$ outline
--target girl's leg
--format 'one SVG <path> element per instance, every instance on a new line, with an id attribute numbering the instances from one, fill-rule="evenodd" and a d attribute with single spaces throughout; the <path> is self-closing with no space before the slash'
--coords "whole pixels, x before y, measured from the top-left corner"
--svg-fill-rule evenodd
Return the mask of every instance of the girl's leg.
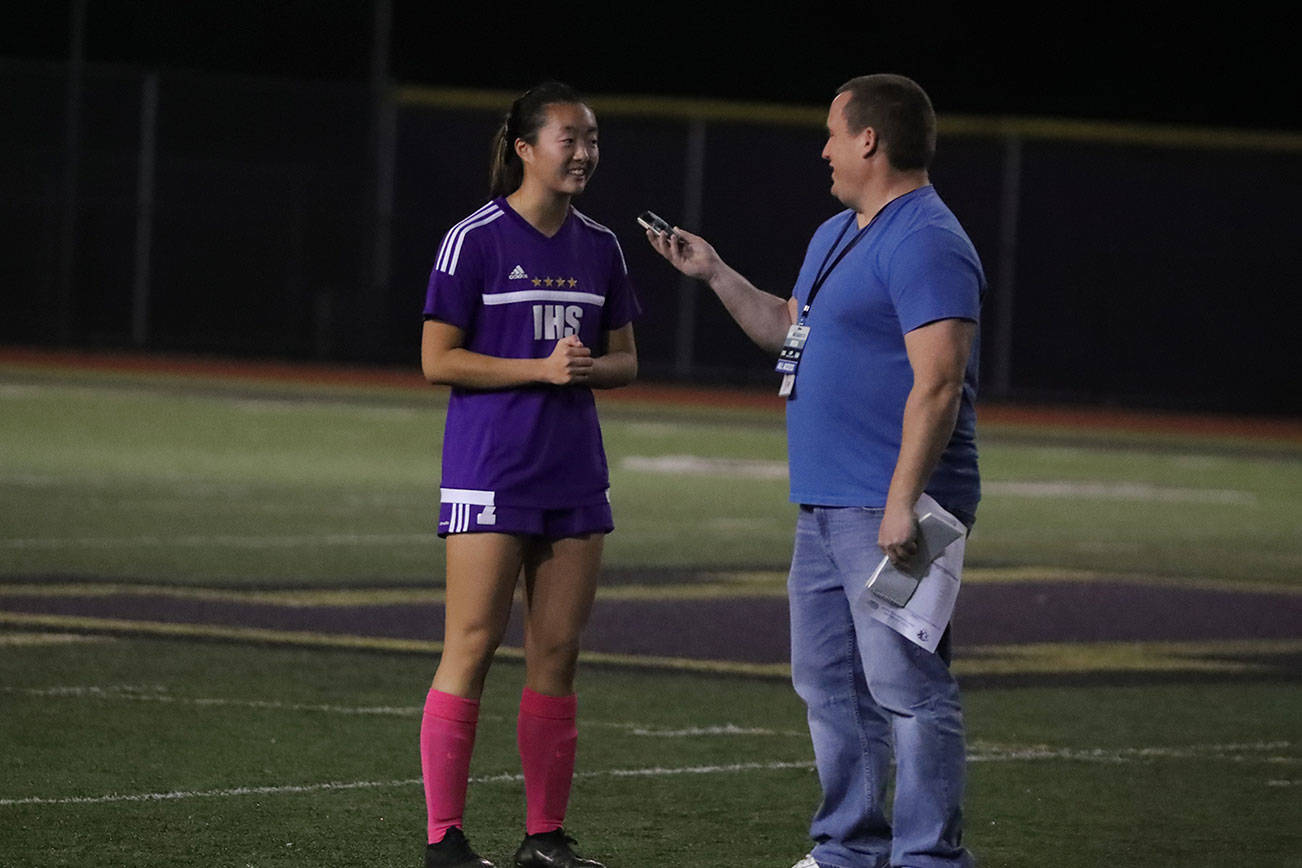
<path id="1" fill-rule="evenodd" d="M 513 595 L 523 566 L 526 549 L 525 538 L 502 534 L 451 534 L 446 541 L 446 590 L 444 646 L 432 688 L 453 695 L 477 700 L 482 692 L 484 681 L 494 653 L 501 641 L 509 619 Z"/>
<path id="2" fill-rule="evenodd" d="M 574 769 L 577 743 L 575 675 L 580 639 L 593 605 L 604 539 L 602 533 L 547 542 L 541 541 L 531 548 L 525 566 L 527 608 L 525 622 L 526 685 L 522 694 L 517 733 L 525 780 L 527 809 L 526 833 L 532 835 L 553 831 L 563 827 Z"/>
<path id="3" fill-rule="evenodd" d="M 447 538 L 447 581 L 444 650 L 425 704 L 420 737 L 422 770 L 426 799 L 429 843 L 440 842 L 449 828 L 462 826 L 468 775 L 479 711 L 479 699 L 491 660 L 506 628 L 514 590 L 523 564 L 524 540 L 504 534 L 454 534 Z"/>
<path id="4" fill-rule="evenodd" d="M 556 696 L 572 694 L 581 634 L 591 614 L 600 568 L 605 535 L 591 534 L 552 541 L 538 540 L 530 547 L 525 565 L 526 608 L 524 641 L 526 661 L 526 685 L 537 693 Z"/>

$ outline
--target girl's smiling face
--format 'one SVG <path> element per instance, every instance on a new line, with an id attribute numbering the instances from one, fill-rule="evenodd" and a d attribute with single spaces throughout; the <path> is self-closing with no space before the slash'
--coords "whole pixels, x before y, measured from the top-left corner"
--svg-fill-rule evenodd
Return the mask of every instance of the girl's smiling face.
<path id="1" fill-rule="evenodd" d="M 525 181 L 536 183 L 557 193 L 573 196 L 583 192 L 597 165 L 599 159 L 597 122 L 594 114 L 587 106 L 580 103 L 553 103 L 546 106 L 547 121 L 539 130 L 532 144 L 522 139 L 516 141 L 515 148 L 525 167 Z"/>

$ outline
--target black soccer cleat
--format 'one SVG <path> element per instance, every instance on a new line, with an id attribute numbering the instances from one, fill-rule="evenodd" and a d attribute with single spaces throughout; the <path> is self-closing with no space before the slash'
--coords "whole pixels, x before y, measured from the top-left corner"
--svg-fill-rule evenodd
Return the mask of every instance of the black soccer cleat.
<path id="1" fill-rule="evenodd" d="M 441 842 L 427 845 L 425 864 L 426 868 L 495 868 L 494 864 L 481 857 L 470 848 L 468 841 L 462 830 L 457 827 L 451 827 L 445 834 Z"/>
<path id="2" fill-rule="evenodd" d="M 516 868 L 607 868 L 601 862 L 580 857 L 573 852 L 570 845 L 578 842 L 566 834 L 562 828 L 549 832 L 527 836 L 515 853 L 514 860 Z"/>

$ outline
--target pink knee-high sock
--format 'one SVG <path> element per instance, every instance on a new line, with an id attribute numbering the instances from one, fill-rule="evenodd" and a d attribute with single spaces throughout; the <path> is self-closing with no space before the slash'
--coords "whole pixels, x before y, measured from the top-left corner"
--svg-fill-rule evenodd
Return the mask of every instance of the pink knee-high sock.
<path id="1" fill-rule="evenodd" d="M 462 826 L 469 770 L 479 712 L 479 701 L 460 697 L 431 689 L 425 704 L 420 735 L 421 764 L 426 799 L 429 843 L 440 842 L 449 828 Z"/>
<path id="2" fill-rule="evenodd" d="M 537 693 L 526 687 L 522 691 L 517 730 L 517 740 L 523 768 L 526 796 L 526 833 L 531 835 L 552 831 L 563 826 L 574 772 L 577 742 L 576 712 L 577 700 L 575 695 L 555 697 Z"/>

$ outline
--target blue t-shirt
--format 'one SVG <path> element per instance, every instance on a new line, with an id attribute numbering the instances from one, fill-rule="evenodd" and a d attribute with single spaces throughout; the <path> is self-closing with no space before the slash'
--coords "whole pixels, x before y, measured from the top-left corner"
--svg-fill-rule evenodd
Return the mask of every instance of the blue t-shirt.
<path id="1" fill-rule="evenodd" d="M 619 329 L 637 317 L 639 308 L 618 241 L 610 230 L 572 208 L 557 234 L 546 237 L 510 207 L 504 198 L 496 198 L 458 224 L 444 237 L 427 288 L 424 315 L 463 329 L 467 350 L 503 358 L 547 358 L 559 339 L 574 333 L 598 354 L 608 332 Z M 442 479 L 443 501 L 532 508 L 571 508 L 607 502 L 608 473 L 594 400 L 589 387 L 538 385 L 509 389 L 482 390 L 453 387 L 450 395 L 443 444 Z"/>
<path id="2" fill-rule="evenodd" d="M 811 327 L 787 410 L 791 501 L 807 505 L 883 507 L 900 450 L 904 405 L 914 382 L 903 335 L 937 320 L 955 318 L 977 322 L 986 282 L 976 251 L 955 217 L 930 184 L 895 199 L 879 213 L 857 245 L 835 266 L 816 296 L 806 324 Z M 980 497 L 975 436 L 975 403 L 979 342 L 974 340 L 954 434 L 924 490 L 945 507 L 974 508 Z M 821 225 L 811 240 L 793 293 L 802 309 L 818 271 L 834 243 L 830 263 L 858 232 L 853 211 L 844 211 Z"/>

